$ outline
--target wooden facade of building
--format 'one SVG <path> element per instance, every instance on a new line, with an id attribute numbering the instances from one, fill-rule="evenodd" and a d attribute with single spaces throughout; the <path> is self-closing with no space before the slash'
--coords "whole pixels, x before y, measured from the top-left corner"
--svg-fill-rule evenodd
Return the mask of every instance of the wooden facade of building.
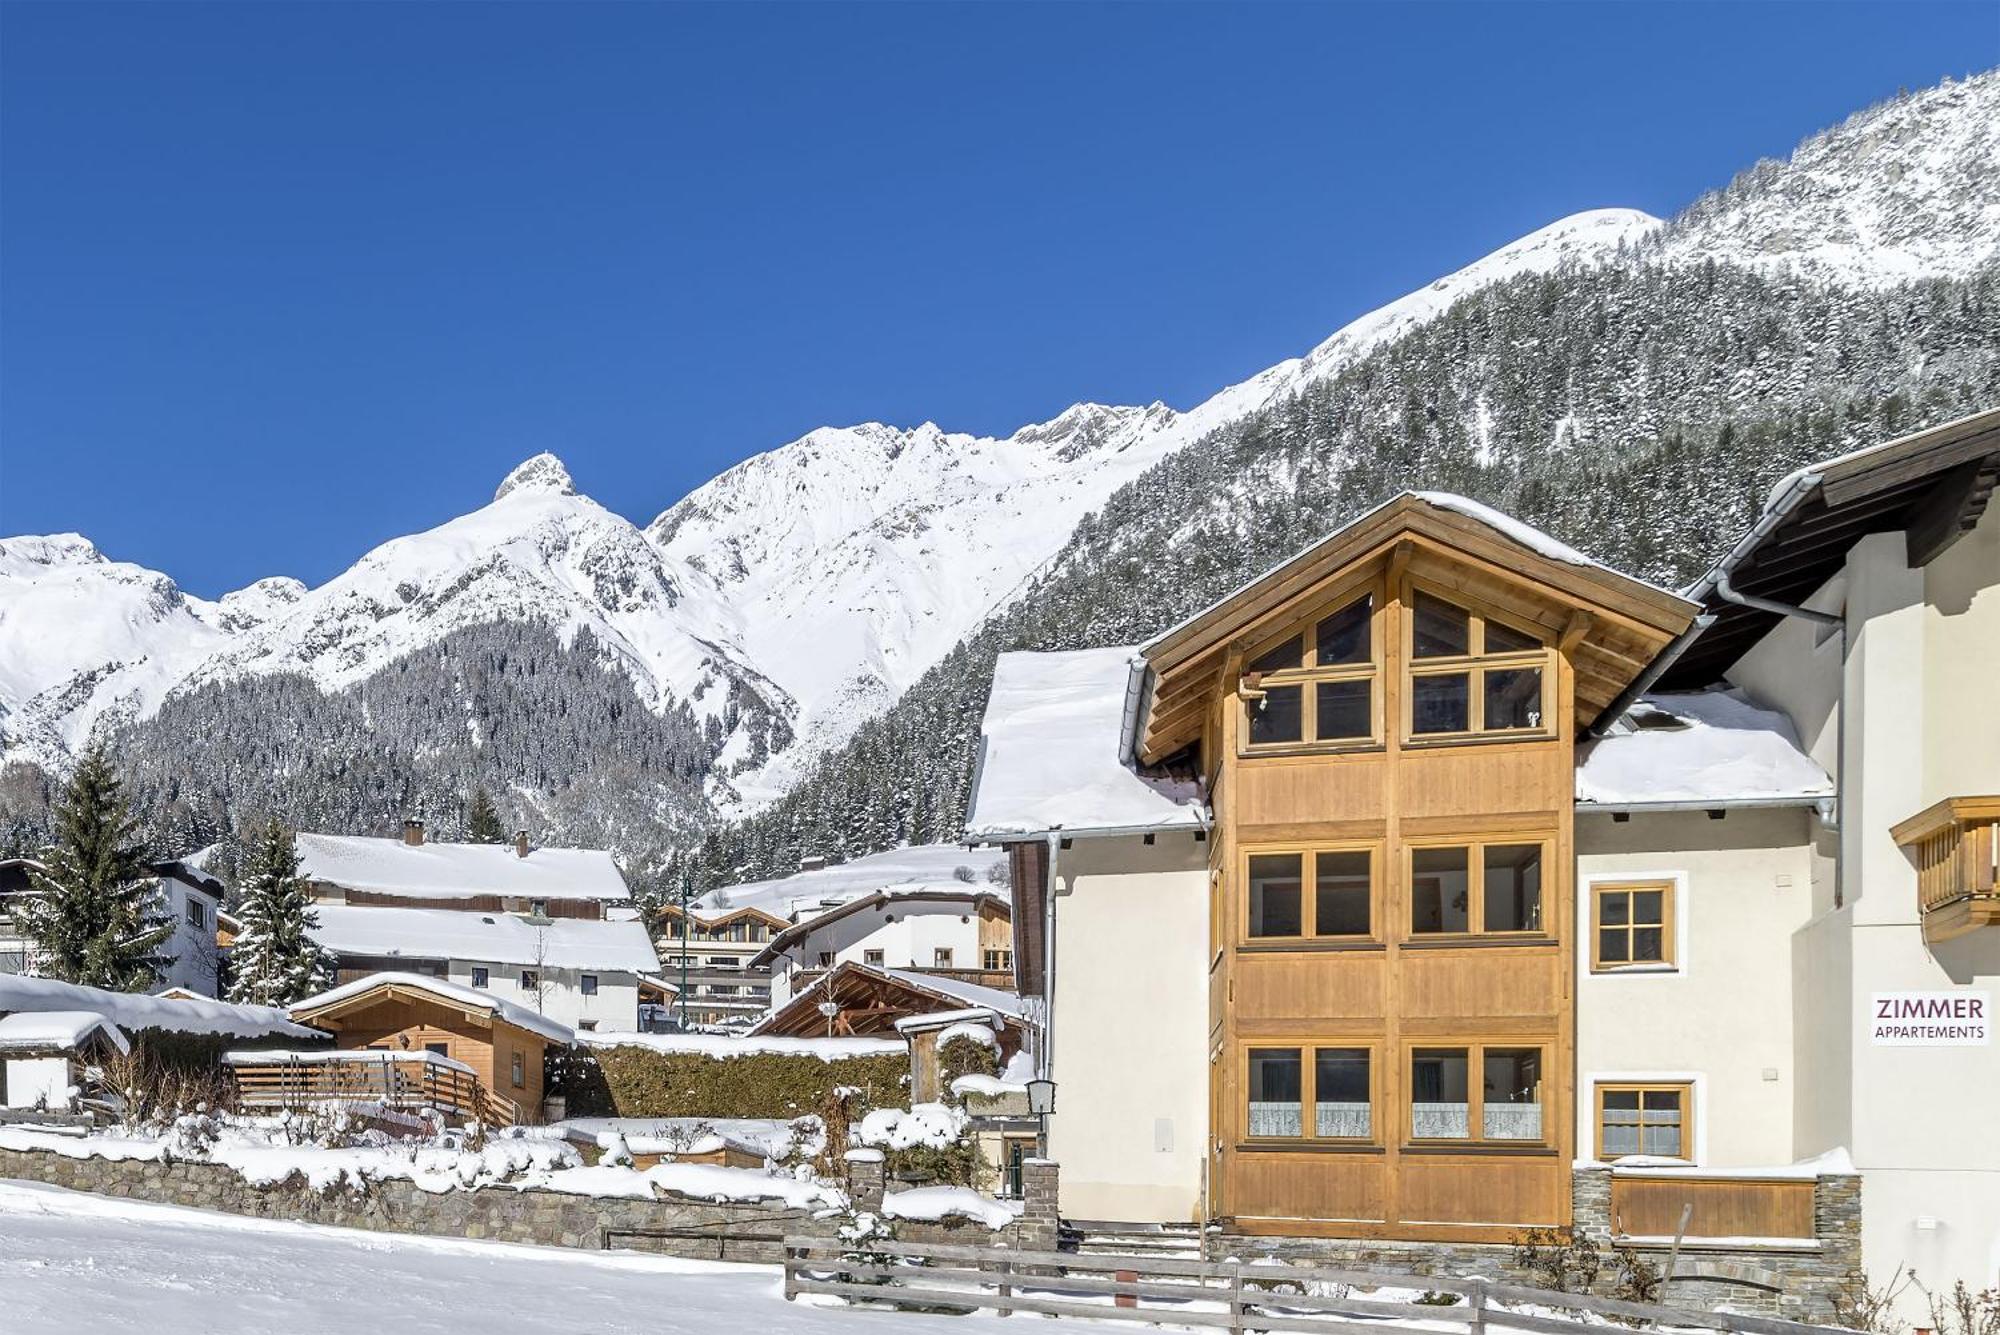
<path id="1" fill-rule="evenodd" d="M 1490 523 L 1403 497 L 1145 647 L 1153 689 L 1138 718 L 1134 749 L 1141 764 L 1198 756 L 1211 801 L 1209 1212 L 1249 1232 L 1503 1241 L 1523 1227 L 1567 1223 L 1574 1119 L 1573 751 L 1578 735 L 1692 619 L 1692 607 L 1673 595 L 1511 537 Z"/>

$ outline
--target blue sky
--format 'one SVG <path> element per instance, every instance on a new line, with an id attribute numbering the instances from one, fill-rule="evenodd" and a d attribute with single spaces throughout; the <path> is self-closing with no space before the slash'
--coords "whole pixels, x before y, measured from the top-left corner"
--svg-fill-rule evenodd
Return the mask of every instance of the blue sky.
<path id="1" fill-rule="evenodd" d="M 1747 165 L 1882 97 L 2000 63 L 2000 15 L 1985 1 L 1961 4 L 844 5 L 0 5 L 0 534 L 75 529 L 209 597 L 270 573 L 324 581 L 375 543 L 481 505 L 509 466 L 543 448 L 562 455 L 584 491 L 641 522 L 728 465 L 822 424 L 874 419 L 1002 434 L 1081 399 L 1185 405 L 1316 342 L 1348 319 L 1569 212 L 1615 204 L 1668 215 Z"/>

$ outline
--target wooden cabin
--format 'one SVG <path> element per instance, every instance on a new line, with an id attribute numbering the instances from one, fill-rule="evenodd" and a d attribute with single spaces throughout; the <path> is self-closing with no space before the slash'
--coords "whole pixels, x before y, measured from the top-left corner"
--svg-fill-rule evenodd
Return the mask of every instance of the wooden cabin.
<path id="1" fill-rule="evenodd" d="M 390 973 L 363 978 L 304 1000 L 291 1008 L 294 1020 L 333 1032 L 341 1052 L 433 1054 L 469 1070 L 485 1097 L 472 1107 L 451 1107 L 449 1111 L 474 1113 L 507 1123 L 539 1122 L 544 1093 L 544 1062 L 550 1048 L 566 1048 L 575 1042 L 569 1027 L 481 991 L 421 975 Z M 245 1082 L 245 1067 L 238 1066 L 239 1082 Z"/>

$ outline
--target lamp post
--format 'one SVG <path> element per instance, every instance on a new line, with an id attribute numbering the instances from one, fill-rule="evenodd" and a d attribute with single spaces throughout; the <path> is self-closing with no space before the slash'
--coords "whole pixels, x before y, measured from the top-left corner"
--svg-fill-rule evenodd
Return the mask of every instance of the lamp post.
<path id="1" fill-rule="evenodd" d="M 1026 1082 L 1029 1111 L 1039 1119 L 1038 1146 L 1038 1157 L 1044 1158 L 1048 1157 L 1048 1116 L 1055 1111 L 1055 1081 L 1045 1078 L 1035 1078 Z"/>

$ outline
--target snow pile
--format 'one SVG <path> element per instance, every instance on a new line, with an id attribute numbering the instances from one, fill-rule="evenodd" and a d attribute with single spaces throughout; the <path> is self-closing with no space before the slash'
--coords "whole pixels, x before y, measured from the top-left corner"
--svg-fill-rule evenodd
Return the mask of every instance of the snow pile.
<path id="1" fill-rule="evenodd" d="M 954 1078 L 949 1091 L 959 1099 L 971 1096 L 987 1099 L 996 1099 L 1027 1094 L 1026 1085 L 979 1073 L 971 1073 Z"/>
<path id="2" fill-rule="evenodd" d="M 705 1034 L 662 1034 L 616 1031 L 583 1031 L 577 1035 L 578 1042 L 591 1047 L 637 1046 L 666 1055 L 688 1054 L 716 1058 L 732 1058 L 767 1055 L 815 1057 L 826 1062 L 906 1053 L 906 1043 L 897 1038 L 840 1036 L 834 1037 L 740 1036 Z"/>
<path id="3" fill-rule="evenodd" d="M 825 1140 L 824 1124 L 818 1117 L 810 1115 L 790 1120 L 771 1118 L 572 1118 L 546 1129 L 558 1135 L 587 1140 L 603 1147 L 615 1136 L 634 1154 L 690 1153 L 694 1145 L 707 1143 L 712 1138 L 775 1161 L 788 1159 L 796 1152 L 810 1157 L 823 1151 Z"/>
<path id="4" fill-rule="evenodd" d="M 186 999 L 117 992 L 14 974 L 0 974 L 0 1016 L 28 1012 L 87 1012 L 99 1015 L 129 1034 L 147 1029 L 246 1038 L 261 1038 L 276 1035 L 307 1039 L 325 1038 L 320 1031 L 293 1022 L 282 1008 L 237 1005 L 205 999 Z"/>
<path id="5" fill-rule="evenodd" d="M 1754 705 L 1739 689 L 1645 696 L 1602 738 L 1579 747 L 1575 794 L 1578 805 L 1642 806 L 1649 803 L 1809 802 L 1833 794 L 1833 783 L 1823 768 L 1801 750 L 1791 723 L 1783 713 Z"/>
<path id="6" fill-rule="evenodd" d="M 879 1108 L 868 1111 L 851 1133 L 852 1144 L 886 1150 L 897 1150 L 913 1148 L 947 1149 L 963 1139 L 968 1123 L 967 1115 L 961 1109 L 942 1103 L 919 1103 L 909 1109 Z"/>
<path id="7" fill-rule="evenodd" d="M 949 1025 L 938 1034 L 937 1043 L 940 1048 L 955 1039 L 963 1039 L 989 1047 L 997 1048 L 1000 1042 L 992 1027 L 988 1024 L 965 1021 L 958 1021 Z"/>
<path id="8" fill-rule="evenodd" d="M 937 1222 L 950 1218 L 964 1218 L 996 1230 L 1018 1221 L 1024 1207 L 1020 1202 L 1000 1201 L 985 1197 L 970 1188 L 955 1186 L 932 1186 L 912 1189 L 887 1195 L 883 1198 L 882 1214 L 888 1218 L 914 1221 Z"/>
<path id="9" fill-rule="evenodd" d="M 46 1051 L 73 1052 L 94 1033 L 101 1033 L 121 1052 L 130 1052 L 129 1042 L 121 1030 L 95 1011 L 46 1011 L 17 1013 L 0 1020 L 0 1051 Z"/>
<path id="10" fill-rule="evenodd" d="M 1123 761 L 1121 741 L 1135 649 L 1116 647 L 1052 653 L 1010 652 L 999 655 L 981 730 L 981 756 L 967 819 L 967 838 L 989 838 L 1057 830 L 1200 828 L 1203 818 L 1203 796 L 1195 782 L 1145 776 Z"/>

